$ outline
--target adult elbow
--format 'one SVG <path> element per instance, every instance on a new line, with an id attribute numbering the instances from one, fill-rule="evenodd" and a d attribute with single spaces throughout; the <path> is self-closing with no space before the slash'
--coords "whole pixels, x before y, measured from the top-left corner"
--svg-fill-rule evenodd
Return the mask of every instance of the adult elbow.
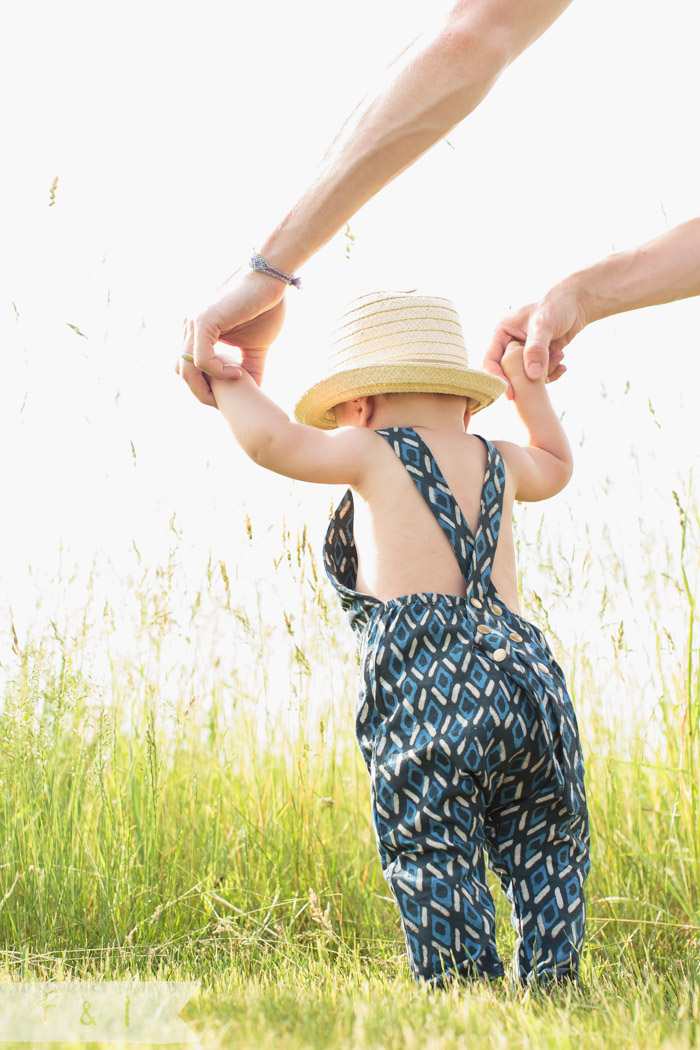
<path id="1" fill-rule="evenodd" d="M 442 44 L 446 53 L 462 60 L 468 59 L 496 78 L 520 52 L 516 27 L 519 20 L 511 4 L 486 0 L 474 3 L 466 1 L 453 8 L 446 21 L 442 35 Z"/>
<path id="2" fill-rule="evenodd" d="M 456 79 L 467 75 L 472 80 L 494 82 L 507 66 L 513 57 L 509 48 L 507 34 L 499 27 L 481 24 L 472 18 L 449 20 L 445 25 L 436 42 L 436 46 L 441 63 L 445 67 L 454 67 Z"/>
<path id="3" fill-rule="evenodd" d="M 462 47 L 472 49 L 477 47 L 488 57 L 494 69 L 500 72 L 542 35 L 570 4 L 572 0 L 543 0 L 539 3 L 524 3 L 520 0 L 457 0 L 446 20 L 456 41 L 461 39 Z"/>

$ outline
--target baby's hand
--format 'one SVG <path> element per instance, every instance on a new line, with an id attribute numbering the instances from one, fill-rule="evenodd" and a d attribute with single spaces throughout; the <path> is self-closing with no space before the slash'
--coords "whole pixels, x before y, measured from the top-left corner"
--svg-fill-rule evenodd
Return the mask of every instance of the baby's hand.
<path id="1" fill-rule="evenodd" d="M 504 373 L 511 384 L 524 381 L 527 383 L 537 382 L 528 379 L 525 369 L 523 351 L 524 353 L 524 343 L 512 339 L 507 345 L 500 363 Z"/>

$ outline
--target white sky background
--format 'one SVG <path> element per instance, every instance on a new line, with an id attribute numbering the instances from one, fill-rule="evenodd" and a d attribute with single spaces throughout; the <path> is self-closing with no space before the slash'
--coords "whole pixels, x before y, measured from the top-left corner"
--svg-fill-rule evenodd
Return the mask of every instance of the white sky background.
<path id="1" fill-rule="evenodd" d="M 308 520 L 318 541 L 333 493 L 262 474 L 239 452 L 216 413 L 199 406 L 172 372 L 186 306 L 216 287 L 260 242 L 305 185 L 343 119 L 389 61 L 421 30 L 428 7 L 435 15 L 450 5 L 401 0 L 344 5 L 308 1 L 185 5 L 128 1 L 117 6 L 68 2 L 14 4 L 5 16 L 2 88 L 4 97 L 1 232 L 0 334 L 5 362 L 0 401 L 3 512 L 0 569 L 5 599 L 21 620 L 28 566 L 51 573 L 59 544 L 85 565 L 95 551 L 126 565 L 133 539 L 148 558 L 162 558 L 173 542 L 167 523 L 176 512 L 184 557 L 206 551 L 236 561 L 244 503 L 255 521 Z M 509 309 L 532 300 L 573 269 L 640 242 L 700 212 L 699 70 L 700 9 L 686 0 L 670 0 L 661 7 L 632 0 L 576 0 L 556 25 L 507 71 L 477 112 L 353 219 L 350 260 L 342 233 L 305 267 L 303 292 L 289 291 L 287 323 L 269 358 L 265 389 L 288 408 L 312 378 L 328 326 L 351 296 L 377 287 L 420 288 L 455 300 L 473 363 L 479 364 L 495 322 Z M 601 321 L 577 337 L 567 355 L 568 375 L 550 390 L 578 453 L 575 480 L 552 505 L 550 530 L 610 527 L 622 546 L 637 544 L 641 526 L 676 547 L 677 517 L 670 495 L 698 464 L 697 394 L 700 299 Z M 478 418 L 474 428 L 492 438 L 519 436 L 513 407 L 504 402 Z M 58 176 L 55 205 L 48 207 L 51 183 Z"/>

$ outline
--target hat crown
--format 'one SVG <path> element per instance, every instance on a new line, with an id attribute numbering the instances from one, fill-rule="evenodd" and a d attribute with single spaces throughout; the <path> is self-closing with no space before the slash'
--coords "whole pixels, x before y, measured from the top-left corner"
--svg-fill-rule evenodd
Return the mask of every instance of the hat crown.
<path id="1" fill-rule="evenodd" d="M 405 292 L 384 292 L 361 296 L 352 302 L 334 330 L 326 361 L 327 374 L 331 375 L 348 368 L 361 368 L 376 365 L 426 365 L 450 367 L 468 367 L 468 355 L 459 316 L 450 300 Z"/>

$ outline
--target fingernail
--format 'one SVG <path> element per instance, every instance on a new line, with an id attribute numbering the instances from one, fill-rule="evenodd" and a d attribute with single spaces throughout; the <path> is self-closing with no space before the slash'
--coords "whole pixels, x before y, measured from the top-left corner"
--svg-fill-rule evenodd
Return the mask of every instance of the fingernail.
<path id="1" fill-rule="evenodd" d="M 537 379 L 542 375 L 543 369 L 542 365 L 538 362 L 531 362 L 526 368 L 527 375 L 532 379 Z"/>

